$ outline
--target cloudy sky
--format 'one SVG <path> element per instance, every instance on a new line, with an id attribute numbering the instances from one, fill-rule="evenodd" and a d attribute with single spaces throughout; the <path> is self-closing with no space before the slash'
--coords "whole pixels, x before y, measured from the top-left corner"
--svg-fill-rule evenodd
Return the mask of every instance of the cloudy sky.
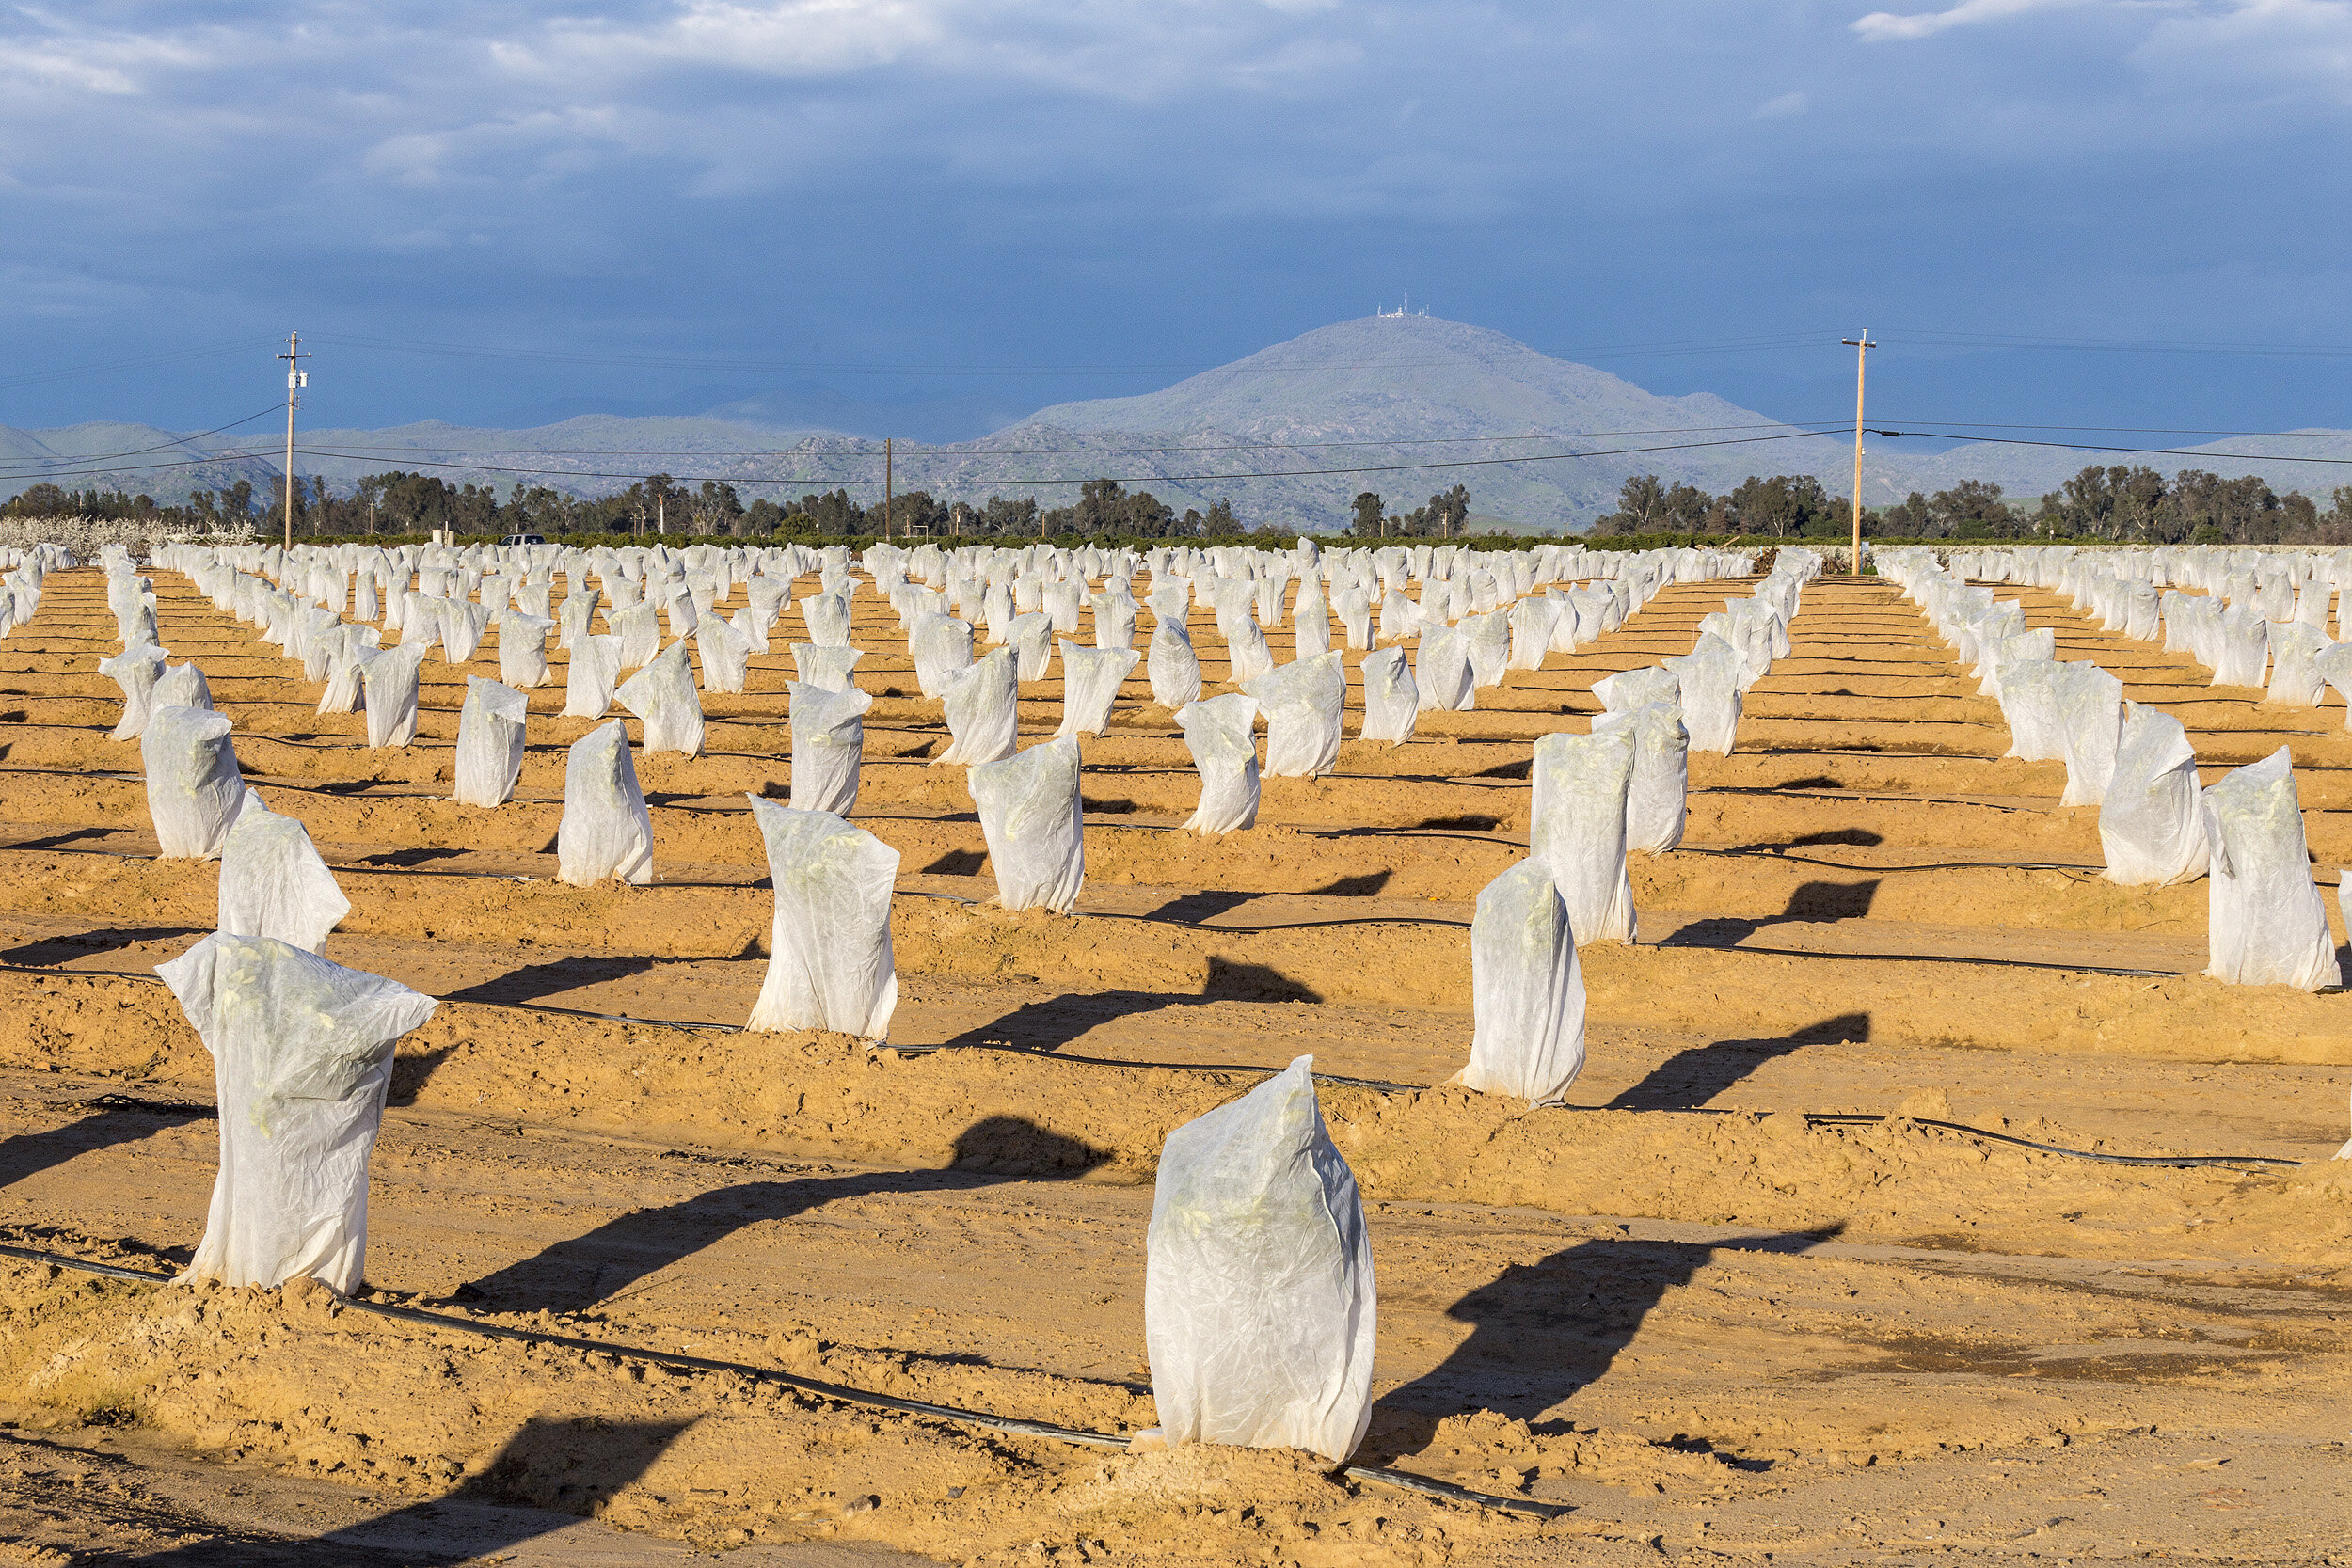
<path id="1" fill-rule="evenodd" d="M 0 8 L 1 422 L 38 426 L 112 417 L 201 429 L 274 401 L 270 340 L 298 326 L 319 350 L 308 418 L 322 423 L 536 422 L 577 412 L 692 412 L 739 399 L 869 430 L 961 436 L 1061 399 L 1137 391 L 1402 297 L 1669 392 L 1713 390 L 1782 418 L 1835 417 L 1851 397 L 1842 335 L 1871 328 L 1886 419 L 2230 428 L 2352 423 L 2345 126 L 2352 104 L 2352 5 L 2343 0 L 1982 0 L 1888 12 L 1859 3 L 1390 3 L 1380 0 L 475 0 L 464 7 L 403 0 L 35 0 Z"/>

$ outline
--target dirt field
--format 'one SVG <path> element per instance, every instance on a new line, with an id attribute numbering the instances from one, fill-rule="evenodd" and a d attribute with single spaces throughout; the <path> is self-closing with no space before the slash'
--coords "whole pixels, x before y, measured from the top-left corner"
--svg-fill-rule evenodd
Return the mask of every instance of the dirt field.
<path id="1" fill-rule="evenodd" d="M 495 635 L 463 670 L 429 658 L 415 745 L 367 751 L 362 718 L 316 716 L 318 686 L 171 572 L 153 572 L 161 642 L 204 668 L 252 785 L 308 826 L 354 905 L 326 956 L 448 999 L 405 1044 L 373 1173 L 367 1300 L 1116 1434 L 1152 1424 L 1140 1289 L 1153 1168 L 1166 1133 L 1304 1053 L 1315 1055 L 1327 1117 L 1365 1194 L 1381 1291 L 1377 1407 L 1361 1463 L 1568 1509 L 1548 1520 L 1351 1480 L 1294 1453 L 1088 1448 L 847 1404 L 752 1378 L 361 1313 L 327 1294 L 128 1284 L 0 1257 L 0 1561 L 658 1563 L 723 1548 L 755 1563 L 1208 1563 L 1899 1562 L 2004 1558 L 2351 1563 L 2352 1162 L 2344 1162 L 2352 999 L 2204 981 L 2206 890 L 2105 884 L 2093 809 L 2060 809 L 2063 766 L 2006 761 L 2001 716 L 1890 583 L 1823 580 L 1806 590 L 1789 654 L 1750 692 L 1736 755 L 1694 757 L 1685 847 L 1633 862 L 1642 943 L 1585 947 L 1590 1062 L 1563 1110 L 1441 1087 L 1468 1053 L 1471 899 L 1526 851 L 1532 740 L 1589 726 L 1596 678 L 1682 652 L 1739 582 L 1669 587 L 1614 635 L 1440 715 L 1400 749 L 1346 740 L 1332 778 L 1268 781 L 1258 828 L 1212 841 L 1176 832 L 1198 790 L 1184 745 L 1137 669 L 1106 736 L 1084 742 L 1088 884 L 1074 917 L 994 911 L 980 830 L 886 605 L 860 587 L 857 683 L 874 694 L 856 820 L 901 851 L 892 1046 L 738 1031 L 760 985 L 771 901 L 745 796 L 786 793 L 789 609 L 742 697 L 707 696 L 708 755 L 639 760 L 656 830 L 657 884 L 580 891 L 553 881 L 564 747 L 592 726 L 538 689 L 517 798 L 495 812 L 447 800 L 463 676 L 498 674 Z M 107 741 L 119 700 L 95 665 L 117 647 L 97 571 L 51 575 L 36 619 L 0 642 L 0 1243 L 164 1271 L 200 1236 L 215 1157 L 209 1060 L 151 971 L 212 927 L 215 867 L 153 860 L 136 744 Z M 2288 744 L 2328 903 L 2352 847 L 2352 737 L 2343 707 L 2281 708 L 2026 590 L 2026 619 L 2185 723 L 2210 778 Z M 1950 1121 L 2077 1151 L 2304 1161 L 2179 1166 L 2098 1164 L 1923 1124 Z M 1025 740 L 1058 722 L 1059 664 L 1021 694 Z M 1192 624 L 1211 691 L 1225 670 L 1212 615 Z"/>

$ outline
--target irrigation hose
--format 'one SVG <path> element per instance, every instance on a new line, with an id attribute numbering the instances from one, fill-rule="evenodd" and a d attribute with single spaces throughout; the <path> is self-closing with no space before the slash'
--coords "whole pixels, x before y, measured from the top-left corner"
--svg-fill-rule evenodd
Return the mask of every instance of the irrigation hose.
<path id="1" fill-rule="evenodd" d="M 483 1323 L 471 1319 L 355 1298 L 340 1298 L 346 1308 L 382 1317 L 501 1340 L 595 1353 L 688 1371 L 732 1374 L 789 1388 L 821 1399 L 1019 1435 L 1094 1448 L 1128 1449 L 1130 1437 L 907 1399 L 746 1364 Z M 1407 1490 L 1447 1500 L 1549 1520 L 1572 1513 L 1570 1506 L 1483 1494 L 1443 1481 L 1383 1467 L 1345 1465 L 1339 1471 L 1349 1479 Z M 126 1268 L 15 1245 L 0 1244 L 0 1255 L 151 1287 L 173 1281 L 173 1275 Z"/>
<path id="2" fill-rule="evenodd" d="M 1910 1119 L 1918 1125 L 2058 1156 L 2121 1165 L 2186 1168 L 2249 1164 L 2283 1168 L 2299 1168 L 2305 1162 L 2290 1158 L 2251 1155 L 2130 1156 L 2068 1148 L 1960 1123 L 1923 1117 L 1901 1118 L 1860 1113 L 1798 1113 L 1807 1123 L 1830 1126 L 1867 1126 L 1892 1119 Z M 1190 1064 L 1100 1058 L 989 1042 L 890 1047 L 902 1057 L 966 1050 L 1000 1051 L 1081 1066 L 1189 1072 L 1209 1075 L 1259 1074 L 1270 1076 L 1283 1069 L 1251 1064 Z M 532 1003 L 488 1002 L 469 1004 L 689 1032 L 747 1033 L 746 1025 L 643 1019 Z M 60 970 L 33 965 L 0 963 L 0 972 L 54 978 L 79 976 L 123 978 L 140 983 L 162 984 L 161 977 L 150 973 L 103 970 Z M 1420 1094 L 1438 1086 L 1317 1074 L 1318 1082 L 1387 1093 Z M 1727 1116 L 1761 1114 L 1742 1109 L 1698 1106 L 1682 1108 L 1679 1114 Z M 1613 1107 L 1548 1104 L 1537 1109 L 1596 1112 Z"/>

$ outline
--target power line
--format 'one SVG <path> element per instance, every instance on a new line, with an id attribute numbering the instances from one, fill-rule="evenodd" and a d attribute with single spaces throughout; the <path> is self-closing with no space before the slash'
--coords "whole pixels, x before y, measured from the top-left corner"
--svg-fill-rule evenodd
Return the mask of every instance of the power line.
<path id="1" fill-rule="evenodd" d="M 8 470 L 23 468 L 53 467 L 59 464 L 92 464 L 107 462 L 115 458 L 135 456 L 184 445 L 236 427 L 282 409 L 287 405 L 281 401 L 255 413 L 219 427 L 147 447 L 112 454 L 85 454 L 46 459 L 16 459 L 0 462 L 0 478 L 38 477 L 37 475 L 13 473 Z"/>

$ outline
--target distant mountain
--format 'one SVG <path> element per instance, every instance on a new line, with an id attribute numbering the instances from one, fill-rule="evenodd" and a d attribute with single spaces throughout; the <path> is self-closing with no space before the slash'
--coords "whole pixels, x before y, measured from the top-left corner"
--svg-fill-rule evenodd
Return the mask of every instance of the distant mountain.
<path id="1" fill-rule="evenodd" d="M 1710 393 L 1660 396 L 1598 369 L 1548 356 L 1496 331 L 1435 318 L 1384 316 L 1336 323 L 1147 395 L 1054 404 L 976 440 L 895 443 L 893 476 L 899 487 L 980 502 L 993 493 L 1065 505 L 1087 479 L 1112 475 L 1183 510 L 1228 499 L 1243 520 L 1332 530 L 1344 525 L 1355 494 L 1370 488 L 1401 511 L 1459 482 L 1469 486 L 1475 513 L 1535 531 L 1580 528 L 1611 510 L 1625 478 L 1649 472 L 1721 493 L 1752 474 L 1813 473 L 1835 494 L 1850 492 L 1852 449 L 1845 438 L 1797 433 Z M 844 423 L 894 417 L 885 405 L 798 393 L 772 401 L 732 402 L 700 416 L 586 415 L 519 431 L 464 427 L 435 420 L 380 430 L 302 430 L 296 467 L 346 490 L 361 475 L 397 467 L 437 471 L 453 483 L 546 484 L 578 494 L 608 494 L 648 473 L 732 482 L 743 495 L 786 498 L 846 483 L 862 501 L 880 496 L 883 442 L 791 421 L 818 414 Z M 1975 442 L 1915 457 L 1899 440 L 1871 439 L 1864 493 L 1873 505 L 1974 478 L 1998 482 L 2012 497 L 2038 497 L 2091 461 L 2261 473 L 2271 484 L 2323 496 L 2352 470 L 2308 460 L 2352 453 L 2346 433 L 2307 432 L 2231 439 L 2153 455 Z M 121 488 L 172 501 L 245 478 L 265 486 L 278 474 L 278 436 L 263 430 L 244 445 L 217 436 L 190 445 L 151 427 L 104 423 L 40 431 L 0 430 L 0 496 L 49 476 L 71 487 Z M 208 453 L 199 466 L 169 467 L 190 449 Z"/>

